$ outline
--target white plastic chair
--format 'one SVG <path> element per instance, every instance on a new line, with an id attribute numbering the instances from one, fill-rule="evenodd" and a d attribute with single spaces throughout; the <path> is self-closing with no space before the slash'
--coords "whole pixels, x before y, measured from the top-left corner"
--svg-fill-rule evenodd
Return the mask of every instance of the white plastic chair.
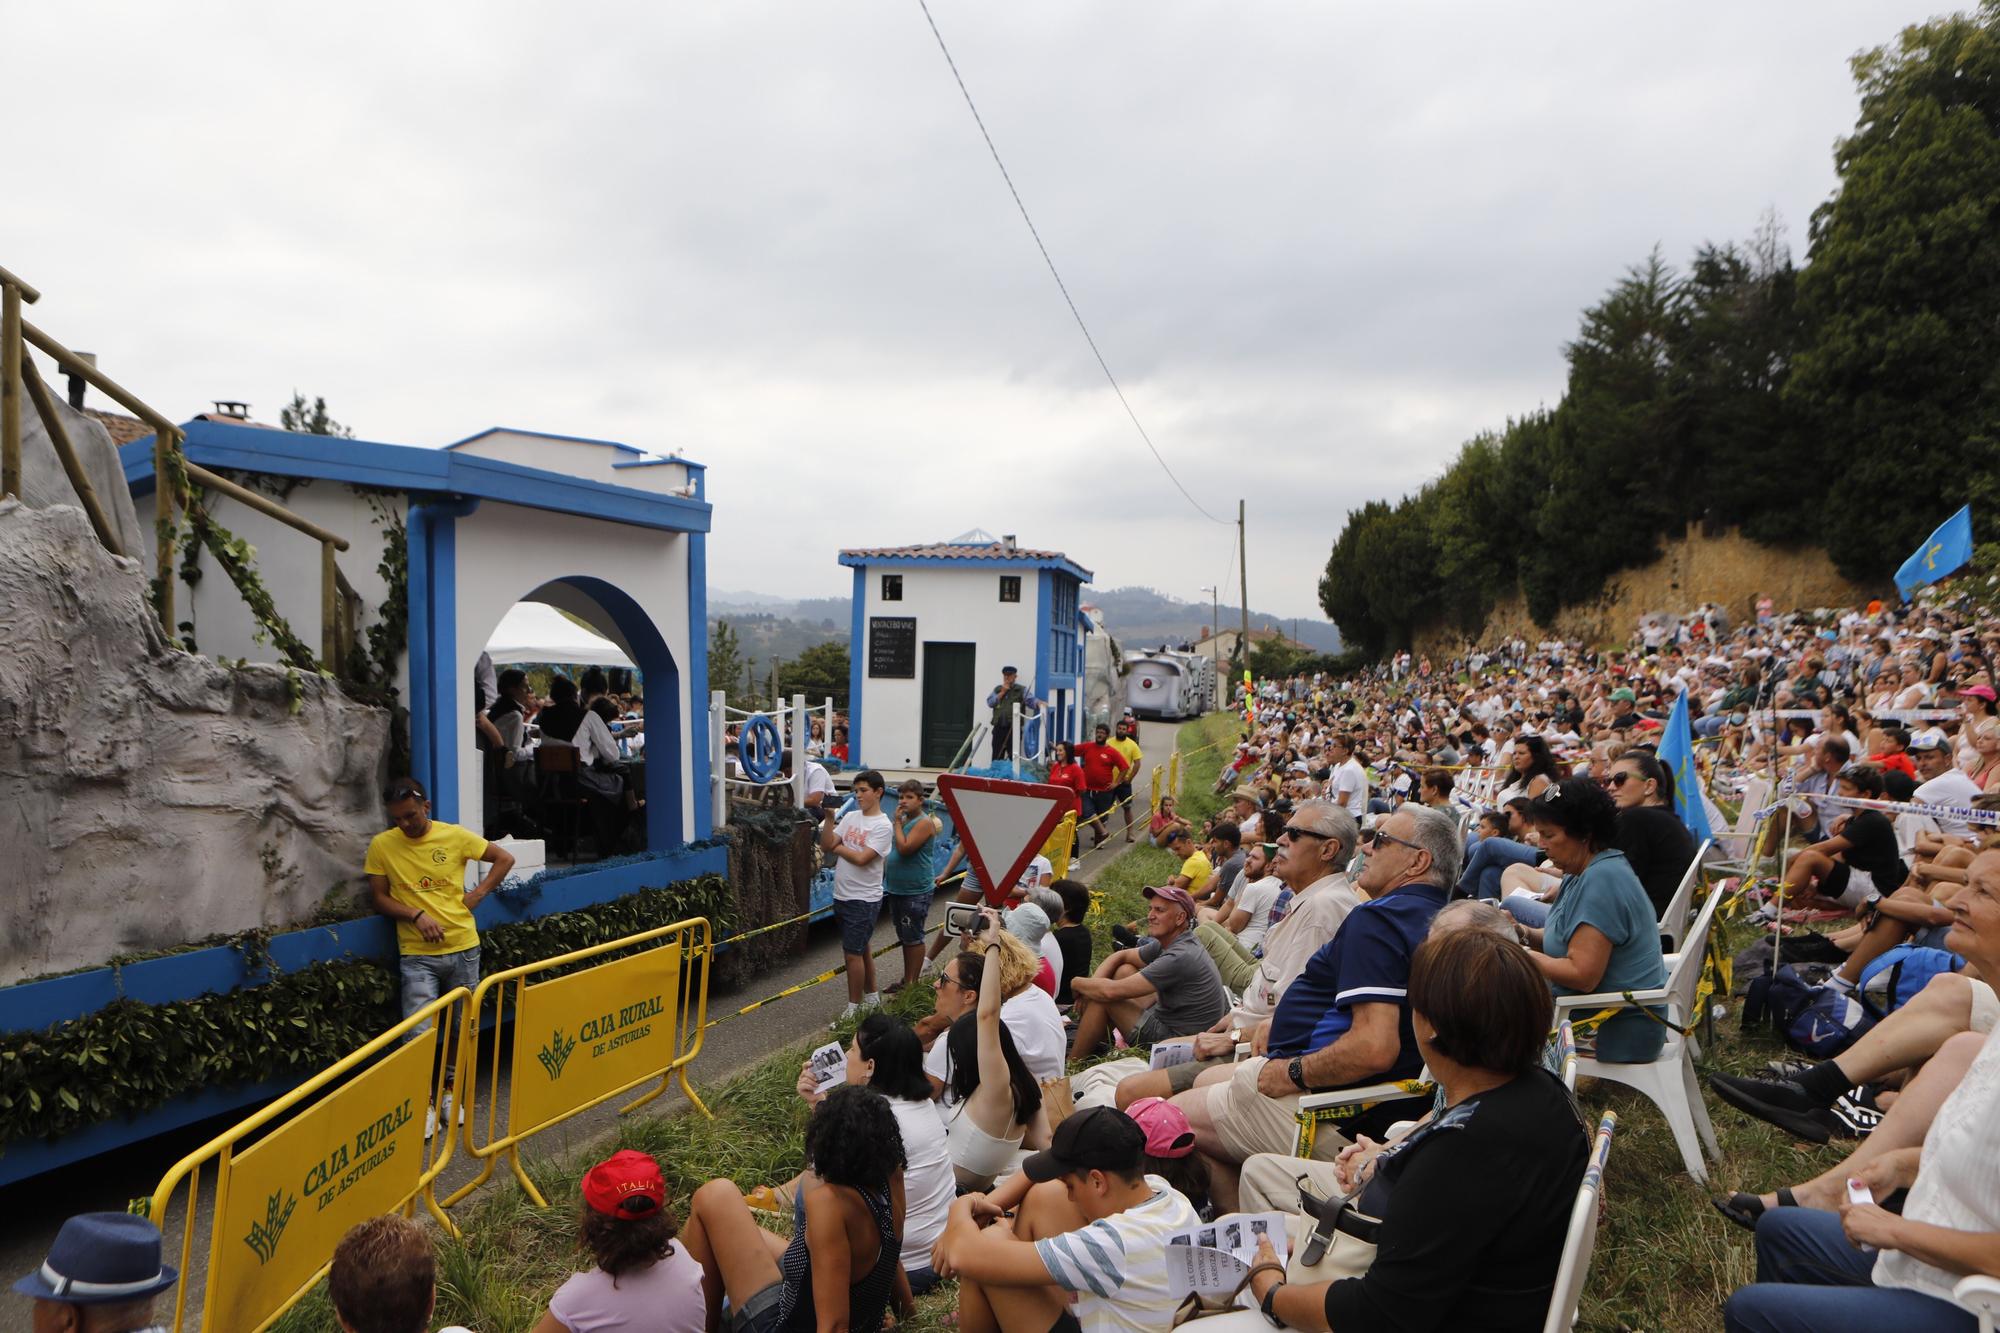
<path id="1" fill-rule="evenodd" d="M 2000 1319 L 2000 1278 L 1981 1275 L 1971 1275 L 1960 1280 L 1953 1289 L 1953 1299 L 1977 1316 L 1980 1333 L 1994 1333 L 1996 1319 Z"/>
<path id="2" fill-rule="evenodd" d="M 1566 1017 L 1559 1022 L 1557 1034 L 1557 1047 L 1560 1064 L 1560 1077 L 1567 1091 L 1574 1094 L 1576 1086 L 1579 1054 L 1571 1022 Z"/>
<path id="3" fill-rule="evenodd" d="M 1604 1172 L 1617 1119 L 1616 1112 L 1605 1112 L 1600 1122 L 1589 1163 L 1573 1208 L 1543 1333 L 1567 1333 L 1574 1326 L 1578 1304 L 1594 1250 Z"/>
<path id="4" fill-rule="evenodd" d="M 1756 814 L 1769 800 L 1772 786 L 1768 778 L 1751 778 L 1745 785 L 1738 817 L 1731 832 L 1714 841 L 1714 850 L 1721 854 L 1712 862 L 1713 869 L 1725 873 L 1748 874 L 1756 868 L 1752 854 L 1762 825 Z"/>
<path id="5" fill-rule="evenodd" d="M 1415 1079 L 1381 1083 L 1328 1092 L 1308 1094 L 1302 1097 L 1296 1115 L 1297 1123 L 1294 1156 L 1312 1157 L 1318 1127 L 1324 1123 L 1334 1123 L 1351 1118 L 1372 1107 L 1389 1102 L 1410 1100 L 1423 1102 L 1422 1108 L 1412 1107 L 1419 1117 L 1435 1096 L 1435 1086 L 1425 1068 Z"/>
<path id="6" fill-rule="evenodd" d="M 1704 1103 L 1693 1064 L 1692 1044 L 1682 1030 L 1691 1030 L 1696 1019 L 1696 995 L 1705 956 L 1707 939 L 1722 895 L 1719 888 L 1709 895 L 1687 936 L 1681 951 L 1670 963 L 1668 980 L 1663 988 L 1625 993 L 1610 992 L 1556 997 L 1558 1016 L 1591 1015 L 1601 1010 L 1664 1007 L 1669 1031 L 1658 1055 L 1648 1063 L 1606 1063 L 1590 1055 L 1578 1055 L 1577 1074 L 1620 1082 L 1641 1092 L 1662 1109 L 1690 1176 L 1704 1184 L 1707 1176 L 1702 1150 L 1719 1161 L 1720 1151 Z"/>
<path id="7" fill-rule="evenodd" d="M 1701 880 L 1701 869 L 1705 856 L 1713 845 L 1713 840 L 1707 840 L 1700 845 L 1659 920 L 1663 951 L 1674 952 L 1685 934 L 1692 905 L 1695 886 Z"/>

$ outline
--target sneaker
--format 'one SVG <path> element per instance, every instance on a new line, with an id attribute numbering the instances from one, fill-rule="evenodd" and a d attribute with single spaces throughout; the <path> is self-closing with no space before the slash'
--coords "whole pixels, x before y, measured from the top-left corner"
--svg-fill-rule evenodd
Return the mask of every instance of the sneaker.
<path id="1" fill-rule="evenodd" d="M 1128 949 L 1137 947 L 1137 937 L 1133 930 L 1121 923 L 1111 926 L 1111 933 L 1115 942 L 1122 948 Z"/>
<path id="2" fill-rule="evenodd" d="M 1717 1074 L 1709 1078 L 1710 1087 L 1721 1100 L 1741 1111 L 1772 1124 L 1803 1140 L 1823 1145 L 1836 1136 L 1847 1138 L 1857 1137 L 1853 1129 L 1826 1107 L 1820 1104 L 1798 1084 L 1789 1080 L 1769 1080 Z"/>
<path id="3" fill-rule="evenodd" d="M 853 1019 L 863 1011 L 864 1006 L 859 1002 L 850 1001 L 833 1021 L 831 1026 Z"/>
<path id="4" fill-rule="evenodd" d="M 439 1119 L 437 1107 L 433 1105 L 427 1106 L 424 1137 L 427 1143 L 434 1138 L 438 1125 Z"/>

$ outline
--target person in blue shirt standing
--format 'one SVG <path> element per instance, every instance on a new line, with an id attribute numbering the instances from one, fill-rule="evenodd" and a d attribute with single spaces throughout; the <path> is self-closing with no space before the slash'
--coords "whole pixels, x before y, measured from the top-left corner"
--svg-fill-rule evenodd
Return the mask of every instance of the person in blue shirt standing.
<path id="1" fill-rule="evenodd" d="M 1436 810 L 1408 803 L 1361 837 L 1370 854 L 1355 883 L 1368 900 L 1349 912 L 1332 939 L 1317 951 L 1285 991 L 1271 1017 L 1249 1034 L 1254 1056 L 1235 1065 L 1219 1082 L 1198 1085 L 1175 1099 L 1196 1133 L 1196 1147 L 1209 1161 L 1212 1197 L 1221 1212 L 1237 1208 L 1239 1165 L 1257 1153 L 1289 1154 L 1295 1149 L 1297 1105 L 1304 1094 L 1417 1076 L 1422 1066 L 1407 999 L 1410 962 L 1457 879 L 1461 847 L 1455 819 Z M 1378 1137 L 1409 1109 L 1391 1102 L 1343 1123 L 1344 1130 Z M 1324 1130 L 1315 1138 L 1314 1157 L 1330 1160 L 1349 1142 L 1343 1135 Z"/>
<path id="2" fill-rule="evenodd" d="M 1523 940 L 1537 951 L 1532 957 L 1558 995 L 1647 990 L 1665 986 L 1666 975 L 1655 908 L 1624 854 L 1611 845 L 1617 837 L 1617 807 L 1613 797 L 1590 780 L 1572 778 L 1546 790 L 1532 802 L 1529 813 L 1538 830 L 1544 854 L 1565 874 L 1544 928 L 1520 927 Z M 1642 1063 L 1654 1058 L 1663 1045 L 1666 1027 L 1643 1011 L 1625 1010 L 1606 1020 L 1596 1031 L 1594 1057 L 1607 1062 Z"/>
<path id="3" fill-rule="evenodd" d="M 892 994 L 916 982 L 924 964 L 924 937 L 927 918 L 935 891 L 933 872 L 935 836 L 942 828 L 942 821 L 925 809 L 925 788 L 919 780 L 909 778 L 900 785 L 897 807 L 892 817 L 892 844 L 884 870 L 884 888 L 903 957 L 904 973 L 902 981 L 886 989 L 885 994 Z"/>

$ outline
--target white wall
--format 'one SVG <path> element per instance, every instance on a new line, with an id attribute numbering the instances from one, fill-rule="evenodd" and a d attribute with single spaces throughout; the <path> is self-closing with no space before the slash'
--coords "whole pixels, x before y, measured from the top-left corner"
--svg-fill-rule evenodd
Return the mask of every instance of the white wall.
<path id="1" fill-rule="evenodd" d="M 454 453 L 489 459 L 658 494 L 673 494 L 689 484 L 691 474 L 677 461 L 646 460 L 646 466 L 616 466 L 641 461 L 641 456 L 607 444 L 501 430 L 452 447 Z"/>
<path id="2" fill-rule="evenodd" d="M 282 616 L 317 656 L 321 648 L 320 544 L 314 539 L 232 499 L 209 492 L 204 505 L 219 524 L 255 547 L 254 567 Z M 281 502 L 295 513 L 348 540 L 350 548 L 336 556 L 338 569 L 363 602 L 356 631 L 365 645 L 366 627 L 377 622 L 388 590 L 378 571 L 386 537 L 368 497 L 337 481 L 315 480 L 299 485 Z M 176 619 L 187 620 L 192 607 L 197 646 L 203 655 L 268 663 L 281 661 L 274 646 L 255 642 L 256 622 L 234 585 L 206 551 L 200 561 L 202 577 L 191 591 L 184 582 L 176 587 Z M 372 497 L 401 517 L 407 503 L 400 494 Z M 407 657 L 397 671 L 397 687 L 408 701 Z"/>
<path id="3" fill-rule="evenodd" d="M 457 728 L 459 823 L 476 830 L 482 828 L 481 765 L 472 722 L 469 694 L 475 661 L 505 612 L 541 585 L 565 577 L 597 577 L 625 591 L 650 616 L 680 670 L 680 690 L 675 702 L 682 720 L 683 752 L 680 756 L 683 832 L 689 840 L 706 835 L 693 822 L 692 704 L 688 696 L 692 659 L 688 635 L 688 538 L 682 534 L 485 501 L 472 515 L 456 520 L 457 617 L 454 672 L 460 688 Z M 586 599 L 560 588 L 545 600 L 592 619 L 594 628 L 625 648 L 619 629 Z M 648 767 L 659 775 L 648 783 L 649 800 L 664 797 L 666 752 L 647 746 Z M 664 701 L 665 681 L 645 680 L 647 702 Z"/>
<path id="4" fill-rule="evenodd" d="M 1037 634 L 1046 632 L 1038 593 L 1039 570 L 1025 563 L 1014 570 L 871 566 L 865 568 L 862 639 L 850 647 L 863 667 L 861 760 L 875 767 L 915 768 L 920 760 L 925 641 L 976 643 L 974 726 L 989 716 L 983 702 L 988 691 L 1000 682 L 1002 667 L 1016 665 L 1026 686 L 1046 698 L 1046 685 L 1034 680 Z M 871 677 L 866 674 L 868 619 L 874 616 L 900 616 L 916 618 L 917 674 L 908 680 Z M 1023 601 L 1009 604 L 998 601 L 1001 574 L 1019 575 Z M 880 600 L 881 576 L 886 573 L 903 577 L 903 599 L 887 603 Z"/>

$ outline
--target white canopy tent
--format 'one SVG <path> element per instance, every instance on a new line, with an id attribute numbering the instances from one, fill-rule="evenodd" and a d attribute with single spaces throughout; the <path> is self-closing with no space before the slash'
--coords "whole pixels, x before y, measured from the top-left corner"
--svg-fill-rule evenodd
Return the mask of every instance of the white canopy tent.
<path id="1" fill-rule="evenodd" d="M 613 642 L 572 621 L 552 606 L 537 602 L 519 602 L 501 619 L 485 648 L 495 666 L 525 663 L 538 663 L 631 668 L 634 664 Z"/>

